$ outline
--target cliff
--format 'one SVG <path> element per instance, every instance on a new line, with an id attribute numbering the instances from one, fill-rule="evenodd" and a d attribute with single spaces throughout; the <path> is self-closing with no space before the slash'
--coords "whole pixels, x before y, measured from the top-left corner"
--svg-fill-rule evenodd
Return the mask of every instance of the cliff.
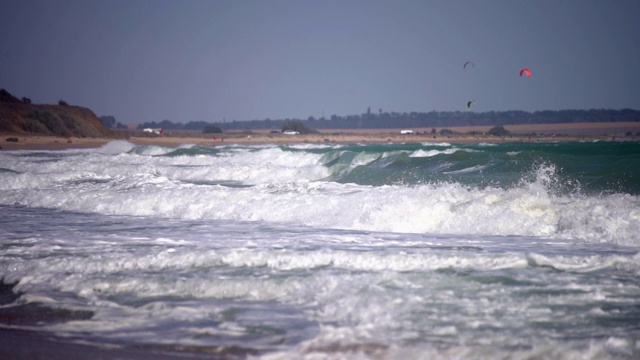
<path id="1" fill-rule="evenodd" d="M 78 106 L 63 105 L 32 104 L 28 101 L 21 101 L 2 88 L 0 94 L 0 133 L 13 134 L 26 134 L 59 136 L 66 137 L 70 136 L 81 137 L 106 137 L 111 136 L 111 131 L 105 127 L 96 115 L 90 109 Z"/>

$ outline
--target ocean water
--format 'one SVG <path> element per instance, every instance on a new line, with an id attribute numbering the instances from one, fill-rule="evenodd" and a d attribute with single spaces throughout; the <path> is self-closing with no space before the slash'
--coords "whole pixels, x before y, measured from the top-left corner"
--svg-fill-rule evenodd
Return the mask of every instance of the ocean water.
<path id="1" fill-rule="evenodd" d="M 167 147 L 139 146 L 123 141 L 114 141 L 100 148 L 57 151 L 0 151 L 0 296 L 0 328 L 43 332 L 82 343 L 143 348 L 163 352 L 260 359 L 492 359 L 500 358 L 589 359 L 640 359 L 640 142 L 607 142 L 464 144 L 445 143 L 266 146 Z"/>

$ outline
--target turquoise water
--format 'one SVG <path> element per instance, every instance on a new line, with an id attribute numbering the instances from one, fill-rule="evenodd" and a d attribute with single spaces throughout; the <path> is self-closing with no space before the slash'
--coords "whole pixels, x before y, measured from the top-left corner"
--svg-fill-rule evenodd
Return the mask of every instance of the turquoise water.
<path id="1" fill-rule="evenodd" d="M 329 179 L 343 183 L 352 182 L 362 185 L 383 185 L 388 184 L 413 185 L 448 182 L 453 182 L 475 187 L 495 186 L 505 188 L 517 186 L 524 181 L 532 181 L 538 169 L 545 166 L 554 168 L 554 180 L 564 192 L 579 192 L 592 194 L 617 192 L 637 195 L 640 190 L 640 146 L 638 142 L 614 142 L 576 143 L 541 143 L 466 144 L 454 145 L 446 144 L 358 145 L 345 146 L 338 149 L 320 149 L 316 152 L 324 155 L 323 161 L 333 168 L 345 167 L 351 171 L 337 174 Z M 365 164 L 356 163 L 361 159 L 367 159 Z M 357 168 L 351 168 L 355 163 Z"/>
<path id="2" fill-rule="evenodd" d="M 15 322 L 1 327 L 46 332 L 88 343 L 133 346 L 188 354 L 218 352 L 252 358 L 493 359 L 497 357 L 565 359 L 638 358 L 640 350 L 640 142 L 453 144 L 444 143 L 201 147 L 188 144 L 177 148 L 135 145 L 119 140 L 98 149 L 54 151 L 0 151 L 0 275 L 12 290 L 0 310 L 20 314 L 43 308 L 60 312 L 61 321 Z"/>

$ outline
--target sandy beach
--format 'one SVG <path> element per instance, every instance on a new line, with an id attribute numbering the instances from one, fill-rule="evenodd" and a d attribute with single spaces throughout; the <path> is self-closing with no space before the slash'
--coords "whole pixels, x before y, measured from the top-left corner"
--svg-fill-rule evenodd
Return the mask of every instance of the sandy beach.
<path id="1" fill-rule="evenodd" d="M 503 137 L 482 135 L 492 127 L 483 126 L 449 127 L 456 134 L 447 136 L 438 134 L 440 128 L 436 128 L 436 134 L 432 134 L 432 128 L 411 129 L 415 134 L 400 134 L 400 129 L 353 129 L 323 130 L 317 134 L 297 135 L 274 134 L 266 130 L 247 133 L 240 132 L 200 135 L 196 133 L 184 133 L 170 132 L 161 136 L 140 136 L 105 138 L 70 138 L 17 134 L 2 134 L 0 138 L 0 147 L 4 150 L 24 150 L 45 149 L 50 150 L 99 147 L 113 140 L 124 140 L 141 145 L 176 146 L 191 144 L 203 146 L 217 146 L 233 144 L 256 145 L 264 144 L 333 143 L 385 143 L 438 142 L 461 143 L 526 141 L 546 142 L 551 141 L 588 141 L 592 140 L 615 141 L 636 140 L 637 136 L 624 136 L 628 133 L 635 134 L 640 133 L 640 122 L 602 122 L 598 123 L 566 123 L 550 124 L 506 125 L 505 128 L 513 134 Z M 11 138 L 17 138 L 19 141 L 7 141 Z"/>

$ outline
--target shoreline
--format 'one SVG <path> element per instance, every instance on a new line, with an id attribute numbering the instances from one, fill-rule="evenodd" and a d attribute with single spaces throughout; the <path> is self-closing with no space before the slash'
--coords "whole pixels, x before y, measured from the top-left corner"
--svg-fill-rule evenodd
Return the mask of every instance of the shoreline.
<path id="1" fill-rule="evenodd" d="M 504 125 L 513 134 L 503 137 L 483 135 L 491 126 L 449 127 L 456 133 L 451 135 L 431 134 L 432 128 L 413 129 L 416 134 L 400 134 L 400 129 L 354 129 L 324 130 L 316 134 L 285 135 L 279 133 L 273 134 L 266 130 L 257 130 L 250 132 L 230 132 L 219 134 L 176 133 L 159 136 L 148 136 L 89 138 L 67 138 L 51 136 L 24 134 L 0 134 L 0 150 L 58 150 L 78 148 L 93 148 L 100 147 L 111 141 L 124 140 L 139 145 L 150 145 L 174 147 L 187 144 L 203 146 L 251 145 L 335 144 L 372 143 L 423 143 L 427 142 L 468 143 L 538 142 L 605 141 L 638 141 L 638 136 L 625 136 L 626 133 L 640 134 L 640 122 L 627 122 L 619 123 L 605 122 L 603 123 L 574 123 L 515 125 Z M 17 142 L 7 141 L 8 138 L 18 138 Z M 441 128 L 434 128 L 438 132 Z"/>
<path id="2" fill-rule="evenodd" d="M 205 347 L 153 344 L 127 344 L 112 342 L 103 342 L 97 343 L 95 339 L 71 338 L 57 335 L 53 332 L 41 330 L 30 330 L 6 327 L 0 327 L 0 358 L 7 359 L 37 359 L 64 360 L 72 358 L 115 359 L 160 360 L 203 359 L 232 358 L 242 358 L 250 354 L 257 354 L 254 349 L 245 349 L 233 346 Z"/>

